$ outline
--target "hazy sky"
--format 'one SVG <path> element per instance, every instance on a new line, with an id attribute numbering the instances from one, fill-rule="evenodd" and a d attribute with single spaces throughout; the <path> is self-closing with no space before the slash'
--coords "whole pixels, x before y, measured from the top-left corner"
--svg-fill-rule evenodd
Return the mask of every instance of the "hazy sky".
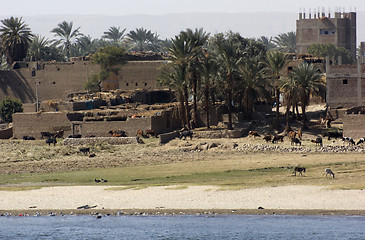
<path id="1" fill-rule="evenodd" d="M 337 8 L 345 9 L 347 11 L 353 10 L 361 11 L 365 11 L 365 0 L 349 0 L 345 1 L 341 0 L 307 0 L 303 1 L 295 0 L 64 0 L 60 1 L 50 0 L 16 0 L 8 1 L 2 0 L 0 4 L 0 16 L 20 16 L 43 15 L 47 14 L 56 15 L 62 14 L 69 15 L 81 14 L 86 15 L 94 14 L 99 15 L 109 15 L 116 16 L 134 14 L 149 14 L 158 15 L 172 13 L 207 12 L 226 12 L 230 13 L 253 12 L 299 12 L 299 10 L 305 8 L 307 12 L 311 8 L 312 12 L 315 8 L 324 7 L 326 13 L 329 8 L 333 11 Z"/>

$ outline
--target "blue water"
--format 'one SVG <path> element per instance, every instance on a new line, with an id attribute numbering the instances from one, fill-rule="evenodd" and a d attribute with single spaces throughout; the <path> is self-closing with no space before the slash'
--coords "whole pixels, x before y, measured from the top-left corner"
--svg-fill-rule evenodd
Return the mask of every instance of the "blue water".
<path id="1" fill-rule="evenodd" d="M 15 217 L 0 217 L 0 239 L 124 239 L 229 239 L 343 239 L 365 239 L 365 216 L 359 216 L 252 216 L 242 215 L 190 216 L 106 216 L 99 219 L 93 216 L 84 215 L 82 216 L 67 216 Z"/>

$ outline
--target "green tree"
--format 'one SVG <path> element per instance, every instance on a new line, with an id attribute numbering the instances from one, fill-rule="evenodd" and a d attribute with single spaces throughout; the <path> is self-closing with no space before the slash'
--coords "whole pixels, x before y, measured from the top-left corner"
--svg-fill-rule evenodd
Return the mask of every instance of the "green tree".
<path id="1" fill-rule="evenodd" d="M 104 39 L 107 39 L 109 41 L 113 44 L 119 45 L 123 39 L 124 38 L 124 34 L 126 30 L 126 28 L 125 28 L 122 30 L 120 30 L 120 27 L 118 27 L 112 26 L 114 27 L 110 27 L 108 31 L 103 33 L 105 34 L 101 37 Z"/>
<path id="2" fill-rule="evenodd" d="M 312 94 L 317 95 L 322 94 L 325 89 L 325 85 L 323 79 L 322 81 L 322 76 L 318 68 L 311 64 L 304 61 L 302 64 L 294 68 L 292 72 L 293 79 L 296 81 L 297 88 L 298 90 L 298 94 L 302 110 L 302 121 L 303 119 L 302 129 L 304 130 L 308 128 L 307 124 L 306 109 L 308 105 Z"/>
<path id="3" fill-rule="evenodd" d="M 29 46 L 33 35 L 32 34 L 30 29 L 27 24 L 23 23 L 22 18 L 16 18 L 12 17 L 7 19 L 1 20 L 2 25 L 0 28 L 0 39 L 1 51 L 6 57 L 8 65 L 10 65 L 15 61 L 22 61 L 26 57 Z"/>
<path id="4" fill-rule="evenodd" d="M 74 30 L 73 29 L 73 22 L 67 23 L 69 22 L 63 21 L 57 25 L 57 27 L 52 30 L 51 29 L 51 33 L 54 33 L 55 37 L 56 37 L 60 38 L 54 42 L 61 47 L 64 52 L 67 59 L 71 58 L 71 49 L 72 45 L 76 43 L 77 38 L 82 35 L 79 31 L 80 27 L 79 27 Z"/>
<path id="5" fill-rule="evenodd" d="M 32 61 L 36 61 L 45 60 L 45 56 L 47 55 L 47 47 L 48 47 L 50 43 L 48 39 L 39 35 L 35 35 L 33 38 L 29 48 L 29 56 Z"/>
<path id="6" fill-rule="evenodd" d="M 12 115 L 17 112 L 21 112 L 23 111 L 22 106 L 22 102 L 16 99 L 13 99 L 9 97 L 5 97 L 0 103 L 0 116 L 3 121 L 8 123 L 11 122 L 12 122 Z"/>
<path id="7" fill-rule="evenodd" d="M 277 45 L 277 50 L 280 51 L 287 53 L 296 53 L 296 33 L 292 31 L 293 32 L 289 32 L 281 34 L 280 34 L 274 38 L 273 42 Z"/>
<path id="8" fill-rule="evenodd" d="M 289 63 L 289 61 L 286 54 L 285 54 L 281 52 L 275 51 L 273 52 L 268 52 L 267 55 L 267 63 L 266 61 L 267 67 L 267 73 L 269 78 L 271 78 L 275 93 L 276 110 L 275 129 L 278 131 L 280 127 L 279 121 L 280 111 L 279 113 L 280 93 L 280 73 L 285 66 Z"/>
<path id="9" fill-rule="evenodd" d="M 113 73 L 117 76 L 120 68 L 119 66 L 125 64 L 126 62 L 126 56 L 125 58 L 126 53 L 124 48 L 122 47 L 110 45 L 108 46 L 99 48 L 96 52 L 92 57 L 92 59 L 91 59 L 94 64 L 98 64 L 100 66 L 101 70 L 97 75 L 96 77 L 93 77 L 88 81 L 94 84 L 96 80 L 98 80 L 101 82 L 105 80 L 109 77 L 111 73 Z"/>
<path id="10" fill-rule="evenodd" d="M 151 49 L 151 42 L 153 38 L 154 40 L 154 33 L 153 33 L 149 30 L 147 31 L 146 29 L 142 28 L 138 28 L 135 30 L 131 30 L 127 35 L 127 40 L 132 46 L 131 45 L 131 50 L 140 51 L 146 51 Z"/>
<path id="11" fill-rule="evenodd" d="M 328 56 L 329 58 L 334 60 L 337 61 L 339 56 L 342 58 L 342 63 L 345 64 L 353 64 L 355 61 L 351 55 L 350 51 L 342 47 L 337 47 L 332 44 L 313 44 L 308 47 L 308 53 L 314 56 L 318 57 L 322 57 L 324 58 Z"/>
<path id="12" fill-rule="evenodd" d="M 262 36 L 256 40 L 261 43 L 265 46 L 265 48 L 267 51 L 272 50 L 275 48 L 276 48 L 276 46 L 271 36 L 270 38 L 269 38 L 265 36 Z"/>
<path id="13" fill-rule="evenodd" d="M 299 100 L 298 97 L 298 90 L 297 81 L 291 76 L 288 78 L 284 78 L 280 79 L 280 88 L 283 93 L 285 102 L 286 104 L 286 123 L 285 132 L 287 132 L 291 131 L 290 120 L 290 107 L 292 106 L 294 107 Z"/>

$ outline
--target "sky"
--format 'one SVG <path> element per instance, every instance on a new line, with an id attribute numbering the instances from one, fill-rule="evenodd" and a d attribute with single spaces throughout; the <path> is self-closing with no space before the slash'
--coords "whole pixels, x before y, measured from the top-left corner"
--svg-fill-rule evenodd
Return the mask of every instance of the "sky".
<path id="1" fill-rule="evenodd" d="M 64 0 L 60 1 L 50 0 L 16 0 L 8 1 L 2 0 L 0 4 L 0 16 L 18 16 L 51 15 L 100 15 L 119 16 L 137 14 L 161 15 L 175 13 L 208 12 L 240 13 L 251 12 L 298 12 L 304 8 L 308 11 L 324 7 L 325 11 L 339 9 L 348 11 L 352 10 L 361 11 L 365 11 L 365 0 L 349 0 L 345 1 L 341 0 L 282 0 Z"/>

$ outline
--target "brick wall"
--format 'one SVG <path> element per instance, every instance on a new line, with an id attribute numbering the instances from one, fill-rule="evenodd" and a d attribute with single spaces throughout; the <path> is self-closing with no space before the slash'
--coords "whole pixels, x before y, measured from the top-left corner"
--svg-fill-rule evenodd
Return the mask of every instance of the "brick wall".
<path id="1" fill-rule="evenodd" d="M 346 137 L 351 137 L 354 139 L 364 138 L 365 136 L 365 114 L 349 114 L 344 116 L 343 117 L 343 135 Z"/>

